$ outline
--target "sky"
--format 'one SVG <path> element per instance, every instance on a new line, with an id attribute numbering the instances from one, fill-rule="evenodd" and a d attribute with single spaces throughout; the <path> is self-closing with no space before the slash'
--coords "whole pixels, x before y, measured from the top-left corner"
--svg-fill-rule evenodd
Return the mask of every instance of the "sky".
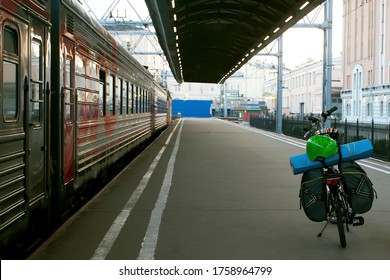
<path id="1" fill-rule="evenodd" d="M 316 28 L 296 28 L 292 27 L 283 34 L 283 60 L 285 67 L 292 69 L 306 62 L 308 59 L 319 60 L 323 59 L 323 40 L 324 32 Z M 112 5 L 118 2 L 115 8 L 111 9 L 115 17 L 125 17 L 133 21 L 144 20 L 148 18 L 148 11 L 144 0 L 105 0 L 102 4 L 102 0 L 82 0 L 88 3 L 96 16 L 100 19 Z M 333 41 L 332 52 L 334 57 L 341 56 L 342 44 L 342 12 L 343 0 L 333 0 Z M 323 23 L 323 9 L 315 22 Z M 277 52 L 277 44 L 275 50 L 268 48 L 268 52 L 272 53 Z M 314 19 L 312 14 L 306 20 L 306 22 Z"/>
<path id="2" fill-rule="evenodd" d="M 292 27 L 283 34 L 283 51 L 285 66 L 288 68 L 292 68 L 307 61 L 308 58 L 319 60 L 323 59 L 323 39 L 324 33 L 322 30 L 314 28 L 296 28 Z M 333 57 L 340 57 L 342 50 L 342 22 L 343 0 L 333 0 L 333 11 L 332 34 L 332 51 Z M 320 17 L 319 23 L 323 23 L 323 17 Z"/>

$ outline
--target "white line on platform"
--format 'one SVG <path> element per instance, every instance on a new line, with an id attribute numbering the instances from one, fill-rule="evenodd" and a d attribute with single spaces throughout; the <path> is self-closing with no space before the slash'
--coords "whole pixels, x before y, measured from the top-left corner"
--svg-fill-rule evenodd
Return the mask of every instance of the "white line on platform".
<path id="1" fill-rule="evenodd" d="M 150 166 L 148 170 L 143 177 L 141 181 L 127 202 L 124 207 L 118 215 L 102 240 L 90 260 L 104 260 L 107 256 L 123 227 L 132 210 L 146 187 L 162 155 L 169 143 L 174 133 L 179 125 L 181 121 L 180 120 L 171 133 L 166 141 L 164 145 L 159 152 Z"/>
<path id="2" fill-rule="evenodd" d="M 268 137 L 284 142 L 291 145 L 305 149 L 305 143 L 299 142 L 288 138 L 283 135 L 281 135 L 271 132 L 258 129 L 251 127 L 242 126 L 242 125 L 225 122 L 226 123 L 239 127 L 242 129 L 256 133 Z M 370 158 L 368 159 L 363 159 L 358 161 L 359 163 L 360 164 L 366 167 L 386 174 L 390 174 L 390 173 L 387 169 L 390 167 L 382 163 L 375 162 L 371 161 L 374 160 Z M 381 167 L 376 167 L 375 165 L 379 166 Z"/>
<path id="3" fill-rule="evenodd" d="M 179 130 L 175 145 L 170 158 L 165 175 L 158 199 L 152 212 L 150 220 L 138 258 L 138 260 L 153 260 L 157 244 L 159 230 L 163 213 L 165 209 L 172 181 L 173 174 L 174 170 L 174 166 L 178 149 L 179 148 L 180 140 L 183 125 L 183 121 Z"/>

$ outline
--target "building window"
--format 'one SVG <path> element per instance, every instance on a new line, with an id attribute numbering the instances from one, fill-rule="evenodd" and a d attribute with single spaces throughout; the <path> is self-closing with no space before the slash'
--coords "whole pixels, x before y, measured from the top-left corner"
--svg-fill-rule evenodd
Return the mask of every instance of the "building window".
<path id="1" fill-rule="evenodd" d="M 347 116 L 351 116 L 351 112 L 352 114 L 351 109 L 351 105 L 349 104 L 347 104 L 346 109 L 347 112 Z"/>
<path id="2" fill-rule="evenodd" d="M 383 117 L 384 103 L 382 100 L 380 103 L 380 116 Z"/>
<path id="3" fill-rule="evenodd" d="M 367 116 L 372 116 L 372 103 L 370 102 L 368 103 L 367 104 Z"/>
<path id="4" fill-rule="evenodd" d="M 387 116 L 390 117 L 390 101 L 387 105 Z"/>

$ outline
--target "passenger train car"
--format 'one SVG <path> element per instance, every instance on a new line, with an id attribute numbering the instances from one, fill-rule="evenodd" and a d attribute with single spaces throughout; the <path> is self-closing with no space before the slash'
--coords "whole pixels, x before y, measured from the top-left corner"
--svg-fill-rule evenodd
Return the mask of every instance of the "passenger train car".
<path id="1" fill-rule="evenodd" d="M 171 123 L 171 96 L 155 82 L 151 74 L 114 41 L 104 28 L 87 14 L 76 0 L 0 0 L 0 232 L 1 258 L 15 258 L 19 249 L 27 248 L 62 222 L 72 208 L 73 199 L 82 191 L 85 184 L 92 180 L 141 143 Z"/>

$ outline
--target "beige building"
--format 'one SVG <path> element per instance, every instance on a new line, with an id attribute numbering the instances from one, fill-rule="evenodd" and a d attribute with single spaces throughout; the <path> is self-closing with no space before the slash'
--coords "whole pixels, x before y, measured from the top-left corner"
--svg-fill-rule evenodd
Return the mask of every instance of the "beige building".
<path id="1" fill-rule="evenodd" d="M 311 113 L 318 114 L 322 113 L 323 99 L 323 62 L 308 60 L 307 63 L 302 64 L 301 66 L 289 72 L 285 71 L 283 74 L 283 96 L 282 106 L 284 115 L 302 117 Z M 332 105 L 341 108 L 340 91 L 342 83 L 341 58 L 334 58 L 332 62 Z M 265 92 L 264 94 L 268 107 L 274 112 L 276 107 L 277 83 L 277 78 L 275 73 L 275 78 L 266 82 L 264 88 Z M 341 114 L 341 109 L 337 113 Z"/>
<path id="2" fill-rule="evenodd" d="M 343 68 L 344 86 L 341 92 L 341 97 L 343 101 L 343 108 L 344 116 L 349 121 L 354 121 L 371 122 L 388 124 L 390 120 L 390 8 L 390 0 L 344 0 L 344 22 L 343 26 L 344 30 L 343 43 Z"/>

